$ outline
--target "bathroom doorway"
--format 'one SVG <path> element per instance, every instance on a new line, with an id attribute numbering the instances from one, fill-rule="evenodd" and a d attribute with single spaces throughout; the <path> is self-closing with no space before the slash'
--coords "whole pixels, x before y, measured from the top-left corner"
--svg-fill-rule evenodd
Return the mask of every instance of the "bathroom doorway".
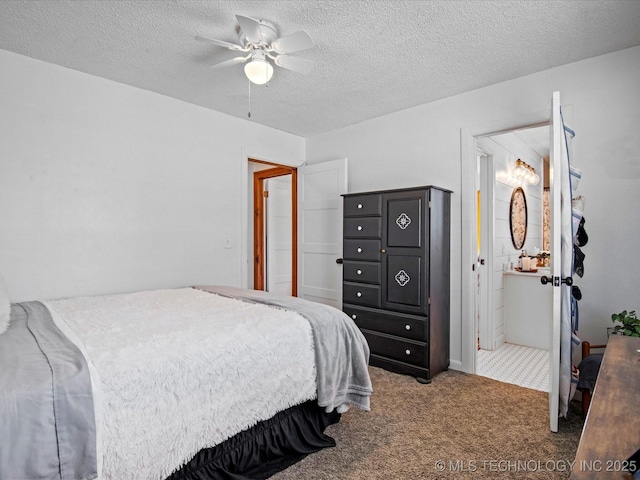
<path id="1" fill-rule="evenodd" d="M 476 229 L 477 201 L 476 181 L 477 143 L 481 138 L 518 130 L 526 130 L 533 127 L 547 127 L 549 138 L 551 191 L 550 195 L 551 205 L 551 251 L 550 262 L 551 274 L 547 276 L 546 287 L 539 281 L 538 289 L 551 291 L 551 307 L 541 316 L 550 319 L 549 358 L 549 428 L 555 433 L 558 429 L 558 413 L 565 415 L 570 389 L 571 366 L 570 362 L 571 334 L 566 302 L 570 294 L 561 281 L 571 256 L 567 244 L 567 234 L 571 229 L 570 214 L 567 210 L 567 202 L 562 202 L 569 176 L 565 168 L 570 146 L 568 139 L 576 134 L 567 126 L 565 119 L 571 120 L 571 106 L 561 109 L 560 92 L 552 92 L 550 103 L 546 108 L 485 124 L 461 128 L 461 259 L 462 297 L 461 308 L 462 316 L 460 369 L 470 373 L 477 373 L 477 350 L 476 279 L 473 273 L 477 259 L 477 233 Z M 525 306 L 537 305 L 534 301 Z M 553 283 L 547 281 L 552 276 Z"/>
<path id="2" fill-rule="evenodd" d="M 544 250 L 545 217 L 544 194 L 545 184 L 548 180 L 548 170 L 545 166 L 549 157 L 549 126 L 545 125 L 493 134 L 477 138 L 477 248 L 478 254 L 476 278 L 477 341 L 476 374 L 537 390 L 549 392 L 549 347 L 543 343 L 530 342 L 527 336 L 531 328 L 546 332 L 541 324 L 532 326 L 528 312 L 532 308 L 545 308 L 546 297 L 531 306 L 526 293 L 514 293 L 513 284 L 522 281 L 521 275 L 526 275 L 532 292 L 541 292 L 545 296 L 550 292 L 538 288 L 536 272 L 522 273 L 516 271 L 520 254 L 524 249 L 534 254 Z M 516 245 L 511 234 L 510 206 L 513 192 L 521 188 L 527 205 L 526 237 L 521 245 Z M 538 176 L 538 182 L 534 184 L 516 176 L 514 171 L 518 160 L 525 162 Z M 546 341 L 547 333 L 540 333 Z"/>

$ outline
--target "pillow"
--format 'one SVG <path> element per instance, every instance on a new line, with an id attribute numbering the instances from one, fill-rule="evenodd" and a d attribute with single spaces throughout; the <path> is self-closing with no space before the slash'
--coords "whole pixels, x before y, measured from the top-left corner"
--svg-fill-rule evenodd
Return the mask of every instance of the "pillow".
<path id="1" fill-rule="evenodd" d="M 9 325 L 11 305 L 6 287 L 4 281 L 0 275 L 0 334 L 4 333 L 8 329 Z"/>

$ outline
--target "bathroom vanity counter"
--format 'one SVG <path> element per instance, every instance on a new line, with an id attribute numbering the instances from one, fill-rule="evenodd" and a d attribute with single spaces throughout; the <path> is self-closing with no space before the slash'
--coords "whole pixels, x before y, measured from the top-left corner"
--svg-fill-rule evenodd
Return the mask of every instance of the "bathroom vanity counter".
<path id="1" fill-rule="evenodd" d="M 547 275 L 550 273 L 549 269 L 538 269 L 540 270 L 532 271 L 520 271 L 516 270 L 510 271 L 505 271 L 504 274 L 507 275 L 525 276 L 534 277 L 540 278 L 543 275 Z"/>
<path id="2" fill-rule="evenodd" d="M 552 309 L 552 289 L 547 285 L 542 285 L 540 280 L 542 276 L 550 274 L 548 269 L 541 269 L 536 272 L 526 272 L 510 271 L 504 272 L 504 318 L 505 338 L 506 342 L 540 349 L 549 350 L 551 337 Z"/>

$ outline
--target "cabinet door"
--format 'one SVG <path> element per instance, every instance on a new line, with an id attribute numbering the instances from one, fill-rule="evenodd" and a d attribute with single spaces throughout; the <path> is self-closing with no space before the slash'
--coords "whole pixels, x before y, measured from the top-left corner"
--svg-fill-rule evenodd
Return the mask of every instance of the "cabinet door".
<path id="1" fill-rule="evenodd" d="M 422 257 L 410 255 L 395 255 L 387 253 L 386 260 L 386 277 L 385 277 L 387 289 L 386 298 L 386 302 L 409 307 L 416 307 L 421 308 L 423 304 L 424 291 L 421 280 L 423 276 L 422 271 Z"/>
<path id="2" fill-rule="evenodd" d="M 428 189 L 420 189 L 383 194 L 383 230 L 381 251 L 382 257 L 383 299 L 383 308 L 396 311 L 426 315 L 428 314 L 428 247 L 429 243 L 428 232 Z"/>
<path id="3" fill-rule="evenodd" d="M 422 221 L 424 205 L 424 195 L 418 195 L 413 198 L 387 198 L 385 204 L 387 216 L 386 221 L 387 236 L 386 247 L 399 247 L 422 248 Z"/>

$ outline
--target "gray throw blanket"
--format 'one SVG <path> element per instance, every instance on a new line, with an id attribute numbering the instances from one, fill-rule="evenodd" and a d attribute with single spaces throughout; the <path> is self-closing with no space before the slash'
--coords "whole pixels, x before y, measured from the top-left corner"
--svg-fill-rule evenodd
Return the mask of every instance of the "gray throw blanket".
<path id="1" fill-rule="evenodd" d="M 90 377 L 87 363 L 79 350 L 55 325 L 47 308 L 39 302 L 27 302 L 12 305 L 9 329 L 0 338 L 0 478 L 13 479 L 23 478 L 32 480 L 45 479 L 90 479 L 97 477 L 96 436 L 94 410 Z"/>
<path id="2" fill-rule="evenodd" d="M 318 405 L 330 412 L 336 409 L 341 413 L 347 410 L 350 403 L 366 411 L 370 411 L 370 397 L 372 389 L 368 368 L 370 350 L 365 338 L 351 319 L 343 312 L 333 307 L 299 298 L 260 291 L 223 286 L 196 286 L 195 288 L 235 299 L 277 307 L 296 312 L 309 321 L 312 328 L 316 361 Z"/>

